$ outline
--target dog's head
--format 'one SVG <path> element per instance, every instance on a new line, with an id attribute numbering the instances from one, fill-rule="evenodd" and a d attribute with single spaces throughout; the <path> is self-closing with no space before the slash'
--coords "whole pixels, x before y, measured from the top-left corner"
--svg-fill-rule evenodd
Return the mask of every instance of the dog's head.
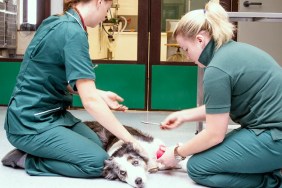
<path id="1" fill-rule="evenodd" d="M 134 187 L 140 188 L 144 187 L 145 184 L 147 180 L 147 168 L 148 158 L 140 153 L 138 150 L 134 149 L 132 143 L 123 143 L 121 147 L 113 153 L 111 157 L 107 160 L 105 162 L 105 166 L 103 172 L 103 176 L 107 179 L 112 179 L 110 180 L 118 179 L 129 184 L 130 185 Z"/>

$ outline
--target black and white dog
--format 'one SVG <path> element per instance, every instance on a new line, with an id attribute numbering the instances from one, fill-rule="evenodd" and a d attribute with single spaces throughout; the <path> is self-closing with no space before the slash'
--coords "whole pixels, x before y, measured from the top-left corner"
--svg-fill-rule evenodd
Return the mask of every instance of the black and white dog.
<path id="1" fill-rule="evenodd" d="M 142 153 L 133 147 L 132 143 L 125 143 L 108 131 L 101 125 L 95 121 L 87 121 L 83 122 L 94 131 L 98 135 L 102 142 L 105 149 L 108 153 L 110 157 L 109 159 L 105 161 L 105 165 L 103 171 L 103 176 L 107 179 L 115 180 L 117 179 L 121 181 L 125 182 L 134 187 L 140 188 L 144 187 L 147 181 L 148 171 L 152 170 L 164 169 L 164 166 L 156 162 L 157 156 L 156 155 L 160 148 L 164 146 L 164 144 L 162 141 L 142 132 L 140 130 L 127 126 L 124 127 L 137 139 L 139 143 L 144 149 L 146 153 Z"/>

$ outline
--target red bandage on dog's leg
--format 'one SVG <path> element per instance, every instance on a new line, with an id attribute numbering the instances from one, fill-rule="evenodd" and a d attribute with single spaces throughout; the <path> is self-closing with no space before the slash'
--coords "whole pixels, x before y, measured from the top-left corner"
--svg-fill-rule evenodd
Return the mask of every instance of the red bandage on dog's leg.
<path id="1" fill-rule="evenodd" d="M 156 154 L 158 160 L 162 155 L 163 155 L 166 149 L 167 148 L 163 145 L 160 145 L 158 150 Z"/>

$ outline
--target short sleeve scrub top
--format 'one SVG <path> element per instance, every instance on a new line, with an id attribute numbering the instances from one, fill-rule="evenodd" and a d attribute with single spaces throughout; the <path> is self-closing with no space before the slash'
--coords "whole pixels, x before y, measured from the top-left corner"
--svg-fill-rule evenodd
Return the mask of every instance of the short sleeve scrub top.
<path id="1" fill-rule="evenodd" d="M 63 15 L 51 16 L 45 20 L 38 29 L 24 56 L 14 89 L 8 106 L 5 124 L 5 130 L 10 134 L 20 135 L 33 134 L 38 134 L 58 126 L 72 126 L 80 121 L 65 109 L 71 105 L 72 97 L 66 88 L 69 83 L 74 90 L 76 90 L 75 83 L 77 79 L 95 79 L 92 63 L 89 53 L 89 48 L 87 32 L 83 28 L 79 16 L 71 9 Z"/>

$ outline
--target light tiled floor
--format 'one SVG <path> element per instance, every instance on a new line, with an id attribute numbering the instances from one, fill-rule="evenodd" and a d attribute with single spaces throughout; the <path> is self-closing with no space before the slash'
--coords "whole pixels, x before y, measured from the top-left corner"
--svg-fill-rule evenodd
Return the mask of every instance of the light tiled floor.
<path id="1" fill-rule="evenodd" d="M 8 168 L 0 165 L 0 185 L 4 188 L 77 188 L 81 187 L 88 188 L 130 188 L 131 186 L 118 181 L 111 181 L 100 178 L 98 179 L 85 179 L 62 177 L 55 177 L 29 176 L 24 170 Z M 158 122 L 162 121 L 167 116 L 169 112 L 149 112 L 149 113 L 142 111 L 129 111 L 125 113 L 119 112 L 115 112 L 118 119 L 124 124 L 135 127 L 163 140 L 168 145 L 172 145 L 180 142 L 184 142 L 188 139 L 194 136 L 196 128 L 195 124 L 185 124 L 179 128 L 169 131 L 161 131 L 157 125 L 145 125 L 140 122 L 146 120 Z M 164 171 L 149 175 L 149 180 L 145 188 L 193 188 L 204 187 L 194 183 L 183 170 L 173 170 L 169 171 Z M 5 132 L 3 127 L 6 111 L 6 107 L 0 107 L 0 158 L 2 159 L 5 154 L 10 151 L 13 147 L 6 138 Z M 83 110 L 72 110 L 71 112 L 77 117 L 83 120 L 94 120 Z"/>

